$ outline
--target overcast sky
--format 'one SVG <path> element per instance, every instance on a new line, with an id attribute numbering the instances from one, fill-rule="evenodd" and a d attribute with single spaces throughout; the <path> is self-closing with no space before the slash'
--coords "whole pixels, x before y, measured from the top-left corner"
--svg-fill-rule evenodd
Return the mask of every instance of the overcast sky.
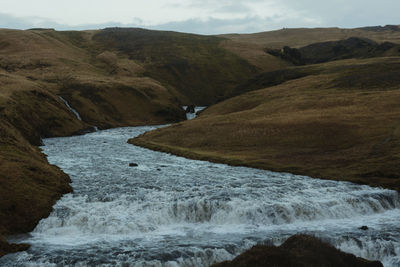
<path id="1" fill-rule="evenodd" d="M 334 26 L 346 28 L 392 24 L 400 25 L 400 0 L 332 0 L 328 1 L 320 0 L 212 0 L 106 0 L 0 0 L 0 28 L 24 29 L 38 27 L 55 28 L 59 30 L 72 29 L 95 29 L 114 26 L 123 27 L 138 27 L 206 34 L 233 33 L 244 33 L 257 32 L 278 29 L 285 27 L 330 27 Z"/>

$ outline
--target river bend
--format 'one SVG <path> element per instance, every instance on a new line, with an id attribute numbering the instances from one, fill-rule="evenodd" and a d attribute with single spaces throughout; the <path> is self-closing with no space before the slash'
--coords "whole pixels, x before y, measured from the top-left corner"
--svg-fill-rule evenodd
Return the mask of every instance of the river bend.
<path id="1" fill-rule="evenodd" d="M 96 132 L 80 136 L 44 139 L 43 152 L 48 155 L 49 162 L 60 167 L 72 178 L 74 193 L 65 195 L 55 206 L 49 218 L 42 220 L 33 232 L 26 236 L 12 237 L 13 241 L 26 242 L 32 245 L 29 251 L 8 255 L 0 259 L 0 266 L 208 266 L 213 263 L 230 259 L 257 243 L 279 245 L 292 235 L 299 232 L 315 235 L 343 250 L 371 260 L 381 260 L 385 266 L 400 266 L 400 198 L 398 192 L 343 182 L 314 179 L 285 173 L 276 173 L 262 170 L 191 160 L 126 144 L 126 140 L 157 127 L 127 127 Z M 370 228 L 365 231 L 358 228 L 366 224 Z M 137 163 L 138 167 L 129 167 L 129 163 Z"/>

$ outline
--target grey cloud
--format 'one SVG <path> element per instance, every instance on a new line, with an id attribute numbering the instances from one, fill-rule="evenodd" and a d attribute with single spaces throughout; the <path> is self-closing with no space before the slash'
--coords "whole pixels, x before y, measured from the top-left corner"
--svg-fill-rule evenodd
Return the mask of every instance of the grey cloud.
<path id="1" fill-rule="evenodd" d="M 107 22 L 99 24 L 92 24 L 73 26 L 61 24 L 49 19 L 37 17 L 16 17 L 12 15 L 0 13 L 0 28 L 6 28 L 25 29 L 34 27 L 53 28 L 60 30 L 98 29 L 108 27 L 139 27 L 162 30 L 168 30 L 203 34 L 240 33 L 248 33 L 279 29 L 285 27 L 293 28 L 298 27 L 355 27 L 394 24 L 400 24 L 400 0 L 388 0 L 379 2 L 371 0 L 337 0 L 333 1 L 299 0 L 269 0 L 282 10 L 288 10 L 288 14 L 278 14 L 268 17 L 261 17 L 252 15 L 248 5 L 252 3 L 261 2 L 266 3 L 266 0 L 240 0 L 234 1 L 222 0 L 217 2 L 209 0 L 189 0 L 182 4 L 176 4 L 181 7 L 190 6 L 202 7 L 206 10 L 212 8 L 207 20 L 195 18 L 183 21 L 171 21 L 167 23 L 156 25 L 147 25 L 137 18 L 132 18 L 132 23 L 124 24 L 117 22 Z M 214 17 L 214 13 L 227 14 L 243 14 L 244 18 L 234 19 L 222 19 Z"/>
<path id="2" fill-rule="evenodd" d="M 117 22 L 107 22 L 99 24 L 85 24 L 74 26 L 62 24 L 56 22 L 49 19 L 44 18 L 40 17 L 19 17 L 13 16 L 9 14 L 0 13 L 0 28 L 19 29 L 42 28 L 53 28 L 59 30 L 79 30 L 96 29 L 100 29 L 108 27 L 139 27 L 142 22 L 140 19 L 134 19 L 135 23 L 130 24 L 128 25 Z"/>
<path id="3" fill-rule="evenodd" d="M 348 27 L 346 28 L 355 27 L 373 25 L 400 24 L 400 16 L 398 10 L 400 10 L 400 1 L 396 0 L 387 0 L 383 1 L 369 0 L 354 0 L 350 1 L 346 0 L 324 1 L 305 0 L 276 0 L 276 5 L 283 5 L 297 11 L 300 14 L 306 17 L 317 19 L 321 24 L 316 26 L 327 26 Z"/>
<path id="4" fill-rule="evenodd" d="M 247 12 L 248 8 L 247 10 L 246 4 L 262 2 L 266 0 L 238 0 L 234 1 L 230 0 L 221 0 L 217 1 L 213 0 L 188 0 L 190 1 L 186 1 L 183 3 L 175 4 L 176 6 L 183 7 L 197 7 L 208 8 L 212 10 L 218 10 L 222 7 L 226 7 L 231 8 L 235 10 L 239 10 L 241 6 L 242 7 L 246 7 L 246 10 L 242 10 Z"/>
<path id="5" fill-rule="evenodd" d="M 206 20 L 193 19 L 182 21 L 175 21 L 157 25 L 144 25 L 140 19 L 133 19 L 134 23 L 128 24 L 123 24 L 116 22 L 110 22 L 99 24 L 92 24 L 73 26 L 65 25 L 43 18 L 36 17 L 24 18 L 20 18 L 5 14 L 0 14 L 0 28 L 26 29 L 35 27 L 50 28 L 54 28 L 58 30 L 72 30 L 99 29 L 109 27 L 140 27 L 158 30 L 167 30 L 201 34 L 218 34 L 235 32 L 236 33 L 244 33 L 261 31 L 274 29 L 279 26 L 273 23 L 274 18 L 247 17 L 240 19 L 233 19 L 229 20 L 210 18 Z"/>
<path id="6" fill-rule="evenodd" d="M 259 18 L 250 18 L 230 20 L 215 19 L 211 18 L 205 21 L 194 19 L 183 21 L 175 22 L 171 22 L 164 24 L 149 27 L 153 29 L 168 30 L 201 34 L 216 34 L 236 32 L 254 32 L 258 30 L 257 24 L 261 24 L 262 23 Z"/>
<path id="7" fill-rule="evenodd" d="M 30 28 L 34 27 L 31 19 L 27 18 L 18 18 L 11 15 L 7 14 L 0 13 L 0 28 L 22 29 Z"/>
<path id="8" fill-rule="evenodd" d="M 250 13 L 251 11 L 251 9 L 247 6 L 241 3 L 237 3 L 239 4 L 231 4 L 225 5 L 219 8 L 214 10 L 214 12 L 220 13 L 231 14 L 237 14 Z"/>
<path id="9" fill-rule="evenodd" d="M 236 33 L 251 33 L 279 29 L 285 27 L 310 27 L 311 25 L 305 21 L 300 21 L 297 19 L 286 19 L 276 15 L 264 18 L 262 18 L 257 16 L 247 17 L 239 19 L 230 19 L 232 20 L 210 18 L 205 21 L 194 19 L 176 22 L 171 22 L 154 26 L 150 26 L 149 28 L 154 29 L 178 31 L 185 32 L 203 34 L 213 34 Z"/>

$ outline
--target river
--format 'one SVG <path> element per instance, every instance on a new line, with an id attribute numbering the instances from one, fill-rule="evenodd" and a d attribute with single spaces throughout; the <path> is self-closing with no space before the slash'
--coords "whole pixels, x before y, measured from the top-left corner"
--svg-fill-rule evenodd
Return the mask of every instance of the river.
<path id="1" fill-rule="evenodd" d="M 302 233 L 315 235 L 343 250 L 371 260 L 381 260 L 387 267 L 400 265 L 400 198 L 398 192 L 349 183 L 315 179 L 284 173 L 276 173 L 262 170 L 191 160 L 126 144 L 128 139 L 155 128 L 150 126 L 120 128 L 100 131 L 80 136 L 44 139 L 43 152 L 48 155 L 49 162 L 58 166 L 71 176 L 74 193 L 68 194 L 58 201 L 49 217 L 42 220 L 33 232 L 28 235 L 12 237 L 13 241 L 31 243 L 29 251 L 8 255 L 0 259 L 0 266 L 207 266 L 213 263 L 230 259 L 257 243 L 279 245 L 293 234 Z M 129 163 L 137 163 L 138 167 L 130 167 Z M 368 226 L 368 230 L 358 229 L 364 225 Z"/>

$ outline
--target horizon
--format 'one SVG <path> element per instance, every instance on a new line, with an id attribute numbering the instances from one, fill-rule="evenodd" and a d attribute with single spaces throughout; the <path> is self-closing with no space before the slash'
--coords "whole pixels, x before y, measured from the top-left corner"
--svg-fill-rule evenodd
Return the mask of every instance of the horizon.
<path id="1" fill-rule="evenodd" d="M 175 0 L 149 0 L 144 3 L 139 1 L 117 0 L 112 3 L 102 0 L 95 1 L 89 0 L 83 1 L 73 0 L 66 2 L 43 0 L 32 2 L 25 0 L 3 0 L 2 9 L 0 13 L 0 28 L 19 29 L 42 28 L 53 28 L 57 30 L 79 30 L 100 29 L 112 27 L 131 27 L 155 30 L 172 31 L 208 35 L 239 33 L 253 33 L 277 30 L 284 28 L 356 28 L 373 26 L 400 25 L 400 17 L 397 12 L 400 8 L 400 2 L 393 0 L 387 0 L 385 4 L 369 0 L 364 1 L 354 0 L 349 3 L 343 0 L 337 0 L 326 3 L 322 3 L 312 0 L 285 0 L 281 1 L 273 0 L 242 0 L 230 1 L 224 0 L 216 3 L 211 1 L 188 0 L 183 3 Z"/>
<path id="2" fill-rule="evenodd" d="M 75 29 L 76 28 L 68 29 L 61 29 L 41 27 L 35 27 L 22 29 L 14 28 L 6 28 L 0 26 L 0 30 L 19 30 L 23 31 L 34 30 L 41 30 L 66 31 L 96 31 L 115 28 L 120 29 L 139 29 L 153 31 L 173 32 L 189 34 L 197 35 L 214 36 L 222 35 L 249 34 L 256 34 L 265 32 L 269 32 L 285 30 L 308 29 L 360 29 L 372 27 L 381 27 L 383 28 L 389 26 L 395 26 L 400 27 L 400 24 L 387 24 L 385 25 L 370 25 L 354 27 L 338 27 L 334 26 L 320 27 L 285 27 L 277 29 L 268 30 L 255 32 L 241 33 L 236 32 L 232 32 L 212 34 L 207 34 L 187 32 L 176 30 L 161 29 L 149 28 L 137 26 L 109 26 L 101 28 L 97 28 Z"/>

